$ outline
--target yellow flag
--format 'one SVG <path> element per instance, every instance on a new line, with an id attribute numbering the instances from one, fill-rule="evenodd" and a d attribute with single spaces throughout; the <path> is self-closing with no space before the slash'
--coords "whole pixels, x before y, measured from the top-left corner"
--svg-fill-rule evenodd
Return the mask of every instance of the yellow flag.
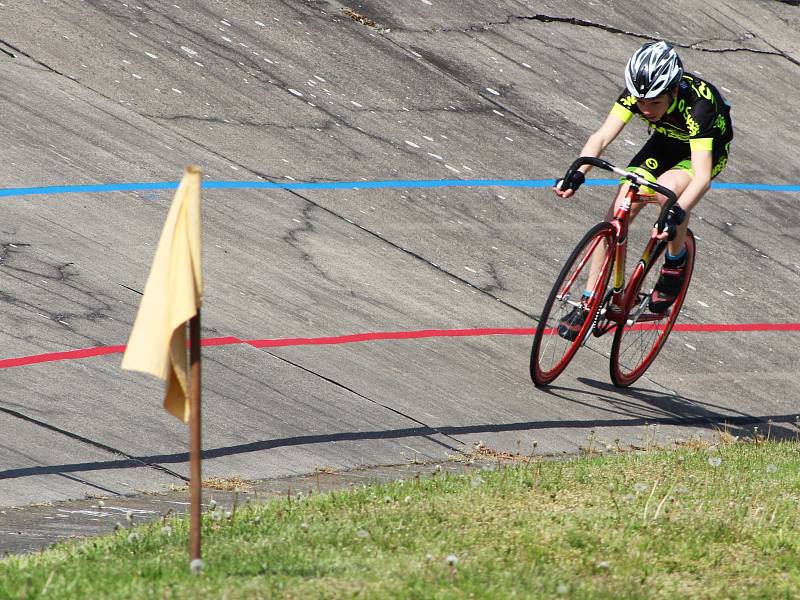
<path id="1" fill-rule="evenodd" d="M 139 309 L 122 362 L 122 368 L 148 373 L 167 381 L 164 404 L 165 410 L 187 423 L 190 410 L 188 391 L 186 332 L 186 321 L 196 315 L 202 303 L 203 288 L 201 262 L 200 213 L 200 193 L 201 171 L 199 167 L 189 165 L 175 195 L 164 225 Z"/>

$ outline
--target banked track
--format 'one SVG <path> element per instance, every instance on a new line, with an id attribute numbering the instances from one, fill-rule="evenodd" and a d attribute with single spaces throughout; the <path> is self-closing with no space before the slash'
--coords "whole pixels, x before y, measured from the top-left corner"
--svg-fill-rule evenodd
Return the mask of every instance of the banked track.
<path id="1" fill-rule="evenodd" d="M 4 214 L 0 232 L 0 371 L 3 380 L 0 506 L 164 488 L 186 476 L 186 430 L 160 409 L 161 384 L 118 367 L 175 181 L 186 164 L 201 164 L 207 177 L 204 193 L 205 326 L 204 413 L 207 476 L 262 478 L 371 464 L 442 460 L 479 442 L 502 451 L 553 454 L 578 452 L 593 429 L 597 440 L 631 446 L 706 435 L 721 427 L 745 436 L 773 421 L 772 435 L 793 435 L 798 393 L 794 305 L 799 276 L 796 174 L 789 171 L 800 138 L 786 123 L 785 102 L 799 88 L 794 14 L 788 5 L 711 0 L 700 14 L 694 2 L 678 0 L 675 12 L 694 15 L 691 29 L 626 0 L 607 5 L 574 0 L 550 9 L 541 2 L 463 2 L 457 14 L 437 4 L 360 2 L 353 8 L 380 25 L 371 28 L 345 17 L 339 3 L 195 2 L 191 10 L 172 5 L 66 2 L 55 4 L 16 3 L 2 7 L 0 34 L 4 140 L 0 184 Z M 646 377 L 624 393 L 608 385 L 605 339 L 592 342 L 549 391 L 531 386 L 526 367 L 534 318 L 564 255 L 603 211 L 612 182 L 599 180 L 572 203 L 556 203 L 547 189 L 609 110 L 626 56 L 655 30 L 680 46 L 685 63 L 725 88 L 734 109 L 736 136 L 730 164 L 698 209 L 693 225 L 702 252 L 682 325 Z M 622 164 L 647 135 L 632 125 L 607 155 Z"/>

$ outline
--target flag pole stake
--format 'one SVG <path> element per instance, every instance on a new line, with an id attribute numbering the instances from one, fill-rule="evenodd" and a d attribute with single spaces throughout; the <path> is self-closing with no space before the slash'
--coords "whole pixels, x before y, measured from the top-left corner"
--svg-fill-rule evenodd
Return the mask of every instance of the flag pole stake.
<path id="1" fill-rule="evenodd" d="M 190 418 L 189 425 L 190 447 L 190 560 L 201 559 L 201 504 L 202 500 L 201 455 L 201 358 L 200 310 L 199 307 L 195 316 L 189 320 L 190 338 L 190 364 L 191 368 L 190 391 Z"/>

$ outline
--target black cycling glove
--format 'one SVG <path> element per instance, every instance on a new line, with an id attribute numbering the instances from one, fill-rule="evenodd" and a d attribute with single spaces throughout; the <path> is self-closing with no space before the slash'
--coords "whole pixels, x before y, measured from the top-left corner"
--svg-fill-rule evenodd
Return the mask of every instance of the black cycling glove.
<path id="1" fill-rule="evenodd" d="M 583 172 L 576 169 L 568 179 L 557 179 L 555 186 L 563 191 L 571 189 L 576 192 L 581 185 L 585 182 L 585 176 Z"/>
<path id="2" fill-rule="evenodd" d="M 686 213 L 682 207 L 676 203 L 669 210 L 666 216 L 664 228 L 659 233 L 667 232 L 667 238 L 670 242 L 676 237 L 677 231 L 677 227 L 685 221 Z M 654 224 L 657 228 L 658 223 Z"/>

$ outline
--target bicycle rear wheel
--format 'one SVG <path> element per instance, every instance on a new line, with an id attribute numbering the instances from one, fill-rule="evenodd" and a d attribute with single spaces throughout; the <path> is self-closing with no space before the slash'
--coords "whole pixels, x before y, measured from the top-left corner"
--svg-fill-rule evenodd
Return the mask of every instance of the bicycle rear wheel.
<path id="1" fill-rule="evenodd" d="M 665 314 L 653 314 L 647 310 L 647 302 L 659 276 L 660 269 L 653 268 L 663 254 L 666 244 L 660 244 L 642 275 L 629 282 L 630 289 L 628 293 L 635 296 L 636 300 L 628 316 L 629 321 L 635 316 L 635 323 L 621 325 L 616 329 L 612 344 L 610 363 L 610 374 L 613 384 L 619 387 L 627 387 L 640 378 L 653 362 L 664 345 L 677 319 L 685 298 L 691 280 L 694 264 L 696 248 L 695 240 L 692 231 L 688 230 L 685 244 L 687 252 L 686 263 L 686 277 L 674 303 Z"/>
<path id="2" fill-rule="evenodd" d="M 603 299 L 613 263 L 615 230 L 611 224 L 604 222 L 596 225 L 587 233 L 571 253 L 555 282 L 540 316 L 533 343 L 530 361 L 530 376 L 537 386 L 549 384 L 564 370 L 591 329 L 596 314 Z M 591 282 L 589 274 L 592 254 L 596 250 L 604 255 L 603 263 L 597 278 Z M 584 319 L 581 325 L 559 332 L 559 325 L 563 323 L 569 324 L 577 311 L 581 312 Z M 582 295 L 586 290 L 594 292 L 590 299 Z"/>

